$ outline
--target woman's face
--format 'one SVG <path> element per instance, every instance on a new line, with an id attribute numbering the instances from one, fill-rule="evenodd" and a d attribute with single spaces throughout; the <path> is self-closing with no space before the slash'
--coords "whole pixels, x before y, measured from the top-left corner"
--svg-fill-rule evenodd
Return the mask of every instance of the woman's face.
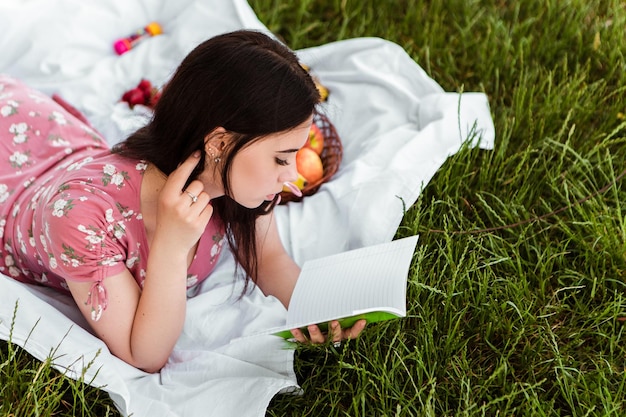
<path id="1" fill-rule="evenodd" d="M 296 153 L 306 142 L 313 117 L 291 130 L 270 135 L 243 148 L 233 159 L 230 178 L 230 188 L 233 199 L 243 206 L 249 208 L 255 208 L 259 206 L 265 201 L 274 199 L 275 195 L 281 192 L 284 182 L 296 181 L 298 177 L 295 158 Z"/>

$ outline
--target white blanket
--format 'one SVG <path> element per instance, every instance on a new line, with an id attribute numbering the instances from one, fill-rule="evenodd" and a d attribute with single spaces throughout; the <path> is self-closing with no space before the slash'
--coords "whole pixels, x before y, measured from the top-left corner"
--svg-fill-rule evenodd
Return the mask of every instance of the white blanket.
<path id="1" fill-rule="evenodd" d="M 448 94 L 396 45 L 374 37 L 334 43 L 297 52 L 301 58 L 332 92 L 324 110 L 335 125 L 344 145 L 344 159 L 336 176 L 315 195 L 275 210 L 284 244 L 298 262 L 328 254 L 391 240 L 403 216 L 403 204 L 410 207 L 444 161 L 471 138 L 471 145 L 491 149 L 495 135 L 486 96 L 480 93 Z M 92 335 L 70 299 L 41 288 L 27 286 L 0 275 L 0 336 L 7 341 L 13 324 L 11 339 L 41 360 L 52 354 L 56 367 L 107 391 L 125 416 L 263 416 L 272 397 L 283 389 L 298 386 L 293 369 L 293 350 L 285 349 L 284 342 L 272 336 L 237 339 L 284 321 L 284 309 L 275 299 L 266 297 L 255 289 L 239 301 L 240 284 L 233 281 L 234 261 L 227 253 L 198 296 L 190 299 L 184 331 L 162 373 L 150 375 L 133 368 L 111 355 L 104 344 Z M 166 81 L 178 63 L 199 42 L 215 34 L 240 28 L 267 30 L 244 0 L 134 0 L 0 0 L 0 70 L 50 94 L 56 93 L 81 110 L 112 145 L 146 120 L 140 110 L 131 111 L 118 100 L 124 91 L 135 86 L 144 77 L 159 85 Z M 165 34 L 146 41 L 123 56 L 114 55 L 112 41 L 136 30 L 154 19 L 162 24 Z"/>

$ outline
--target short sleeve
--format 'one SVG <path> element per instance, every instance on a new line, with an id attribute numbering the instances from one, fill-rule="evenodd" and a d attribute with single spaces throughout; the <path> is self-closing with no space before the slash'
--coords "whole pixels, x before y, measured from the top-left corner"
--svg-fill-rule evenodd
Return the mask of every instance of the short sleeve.
<path id="1" fill-rule="evenodd" d="M 47 259 L 49 270 L 69 281 L 92 282 L 101 282 L 106 277 L 118 274 L 125 270 L 126 249 L 122 243 L 126 227 L 124 220 L 117 215 L 114 202 L 103 192 L 86 184 L 65 185 L 42 209 L 43 225 L 41 240 Z"/>

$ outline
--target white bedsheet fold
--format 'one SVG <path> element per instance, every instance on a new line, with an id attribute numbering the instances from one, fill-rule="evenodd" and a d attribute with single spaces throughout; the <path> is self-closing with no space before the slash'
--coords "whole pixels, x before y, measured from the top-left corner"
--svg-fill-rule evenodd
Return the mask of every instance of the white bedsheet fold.
<path id="1" fill-rule="evenodd" d="M 480 93 L 446 93 L 399 46 L 378 38 L 361 38 L 298 51 L 300 57 L 332 92 L 323 109 L 335 125 L 344 145 L 344 157 L 337 175 L 314 196 L 275 209 L 282 240 L 297 262 L 392 239 L 403 215 L 403 203 L 409 208 L 445 160 L 471 138 L 470 146 L 493 148 L 495 133 L 486 96 Z M 227 251 L 211 278 L 203 283 L 200 294 L 190 299 L 183 333 L 161 374 L 147 375 L 112 356 L 103 343 L 92 335 L 71 300 L 45 289 L 27 286 L 0 275 L 0 338 L 19 344 L 40 360 L 52 355 L 56 367 L 108 391 L 122 413 L 137 416 L 263 416 L 271 398 L 281 390 L 298 386 L 293 370 L 293 353 L 282 340 L 271 336 L 239 338 L 284 323 L 284 309 L 277 300 L 254 289 L 240 299 L 241 283 L 233 281 L 234 261 Z M 175 2 L 163 0 L 104 0 L 92 3 L 79 0 L 1 0 L 0 5 L 0 51 L 0 70 L 50 94 L 57 93 L 81 110 L 112 145 L 145 122 L 146 113 L 137 108 L 132 112 L 118 99 L 144 77 L 159 85 L 166 81 L 181 60 L 197 43 L 215 34 L 240 28 L 266 29 L 244 0 L 182 0 Z M 153 20 L 161 22 L 165 34 L 146 41 L 121 57 L 112 53 L 112 42 Z M 14 321 L 15 303 L 19 303 Z"/>

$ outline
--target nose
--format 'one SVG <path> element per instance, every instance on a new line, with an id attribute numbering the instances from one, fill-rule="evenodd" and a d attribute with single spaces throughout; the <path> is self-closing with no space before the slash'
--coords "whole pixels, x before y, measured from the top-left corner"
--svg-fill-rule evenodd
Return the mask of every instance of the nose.
<path id="1" fill-rule="evenodd" d="M 293 182 L 297 180 L 298 178 L 298 173 L 297 168 L 295 162 L 285 167 L 285 171 L 283 171 L 281 176 L 279 180 L 280 180 L 280 183 L 287 182 Z"/>

